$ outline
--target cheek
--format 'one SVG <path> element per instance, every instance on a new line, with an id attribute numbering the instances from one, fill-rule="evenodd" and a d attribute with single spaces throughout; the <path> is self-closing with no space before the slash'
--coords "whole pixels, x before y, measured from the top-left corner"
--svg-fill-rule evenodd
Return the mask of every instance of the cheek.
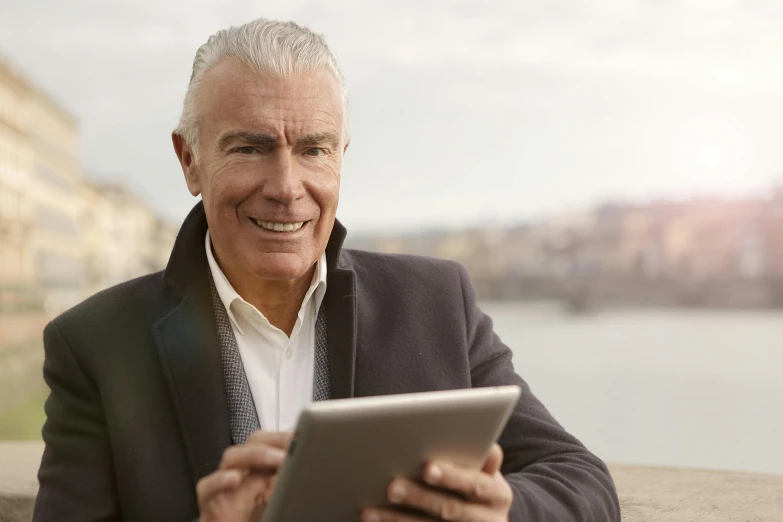
<path id="1" fill-rule="evenodd" d="M 330 221 L 334 219 L 336 212 L 338 203 L 339 195 L 338 187 L 331 187 L 319 187 L 320 190 L 317 193 L 313 194 L 315 201 L 319 208 L 321 221 Z"/>
<path id="2" fill-rule="evenodd" d="M 340 173 L 339 169 L 335 169 L 334 171 L 330 172 L 319 179 L 319 183 L 317 183 L 316 188 L 317 193 L 315 196 L 323 212 L 335 212 L 339 200 L 340 180 Z"/>
<path id="3" fill-rule="evenodd" d="M 317 201 L 320 209 L 320 215 L 318 224 L 315 231 L 316 241 L 320 247 L 325 247 L 331 233 L 335 220 L 337 211 L 339 196 L 339 183 L 333 183 L 326 187 L 323 187 L 321 192 L 319 193 Z"/>
<path id="4" fill-rule="evenodd" d="M 205 193 L 211 202 L 213 206 L 217 207 L 224 211 L 229 207 L 236 207 L 253 194 L 256 189 L 253 183 L 254 176 L 246 174 L 241 166 L 233 165 L 228 165 L 223 168 L 214 170 L 210 180 L 209 189 Z"/>

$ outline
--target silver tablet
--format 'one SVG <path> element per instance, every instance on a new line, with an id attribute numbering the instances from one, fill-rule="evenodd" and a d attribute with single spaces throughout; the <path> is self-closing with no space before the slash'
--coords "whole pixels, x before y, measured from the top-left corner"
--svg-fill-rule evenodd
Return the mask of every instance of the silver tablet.
<path id="1" fill-rule="evenodd" d="M 358 520 L 362 509 L 371 506 L 386 506 L 386 488 L 393 478 L 399 476 L 420 479 L 425 462 L 436 459 L 447 460 L 459 465 L 480 469 L 492 445 L 500 436 L 521 392 L 518 386 L 495 387 L 345 399 L 313 403 L 301 413 L 292 442 L 264 517 L 264 522 L 321 521 L 337 522 Z"/>

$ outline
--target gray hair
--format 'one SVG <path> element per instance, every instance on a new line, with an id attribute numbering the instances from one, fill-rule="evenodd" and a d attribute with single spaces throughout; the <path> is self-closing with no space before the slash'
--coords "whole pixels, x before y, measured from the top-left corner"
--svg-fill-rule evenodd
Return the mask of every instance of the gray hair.
<path id="1" fill-rule="evenodd" d="M 343 139 L 348 141 L 348 96 L 343 76 L 323 36 L 293 22 L 274 21 L 261 18 L 240 26 L 222 30 L 209 37 L 208 41 L 199 48 L 193 62 L 192 73 L 186 94 L 179 123 L 174 132 L 182 136 L 185 142 L 192 148 L 195 162 L 199 160 L 198 126 L 199 122 L 198 90 L 205 73 L 215 64 L 225 58 L 233 58 L 253 71 L 280 78 L 324 69 L 332 73 L 339 83 L 342 95 L 344 112 Z"/>

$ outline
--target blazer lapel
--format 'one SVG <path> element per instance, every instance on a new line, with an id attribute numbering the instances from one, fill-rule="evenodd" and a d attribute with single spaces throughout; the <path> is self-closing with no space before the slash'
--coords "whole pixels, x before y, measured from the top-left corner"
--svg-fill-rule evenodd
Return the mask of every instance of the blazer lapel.
<path id="1" fill-rule="evenodd" d="M 327 284 L 327 291 L 324 297 L 332 395 L 332 399 L 354 397 L 354 388 L 356 345 L 356 302 L 354 275 L 352 271 L 345 271 L 334 274 Z"/>
<path id="2" fill-rule="evenodd" d="M 153 334 L 159 349 L 159 357 L 167 379 L 171 396 L 174 402 L 185 446 L 189 456 L 194 483 L 217 468 L 224 450 L 231 445 L 228 411 L 225 395 L 218 341 L 213 319 L 203 312 L 190 298 L 186 298 L 174 311 L 153 326 Z"/>
<path id="3" fill-rule="evenodd" d="M 326 251 L 328 269 L 327 288 L 322 305 L 325 309 L 332 395 L 333 399 L 354 397 L 355 368 L 357 333 L 357 319 L 355 273 L 350 267 L 344 265 L 341 255 L 341 248 L 346 235 L 346 229 L 336 220 Z"/>
<path id="4" fill-rule="evenodd" d="M 217 468 L 224 450 L 231 445 L 228 408 L 225 394 L 219 344 L 209 285 L 209 271 L 204 244 L 208 225 L 202 202 L 194 207 L 181 227 L 163 279 L 178 299 L 177 304 L 171 312 L 153 326 L 152 331 L 158 350 L 158 354 L 175 408 L 185 447 L 189 457 L 194 483 Z"/>

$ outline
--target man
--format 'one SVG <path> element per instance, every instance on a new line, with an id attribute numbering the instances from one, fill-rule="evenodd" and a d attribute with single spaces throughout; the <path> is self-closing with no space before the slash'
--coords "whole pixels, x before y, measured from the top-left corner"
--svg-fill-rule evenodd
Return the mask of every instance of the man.
<path id="1" fill-rule="evenodd" d="M 388 488 L 389 502 L 408 509 L 396 511 L 368 508 L 356 517 L 365 521 L 457 520 L 474 522 L 566 520 L 619 521 L 619 507 L 612 480 L 604 464 L 561 428 L 513 370 L 510 351 L 493 332 L 490 319 L 479 310 L 466 271 L 454 262 L 344 250 L 345 229 L 335 220 L 343 155 L 348 147 L 346 96 L 341 74 L 322 38 L 294 24 L 258 20 L 214 35 L 198 50 L 180 124 L 172 138 L 190 193 L 203 198 L 183 223 L 166 270 L 104 291 L 52 321 L 45 329 L 45 378 L 51 389 L 43 435 L 46 447 L 39 474 L 40 488 L 34 517 L 35 521 L 256 521 L 262 515 L 299 412 L 311 400 L 510 384 L 521 385 L 524 394 L 481 472 L 461 469 L 445 461 L 428 464 L 421 481 L 395 480 Z"/>

